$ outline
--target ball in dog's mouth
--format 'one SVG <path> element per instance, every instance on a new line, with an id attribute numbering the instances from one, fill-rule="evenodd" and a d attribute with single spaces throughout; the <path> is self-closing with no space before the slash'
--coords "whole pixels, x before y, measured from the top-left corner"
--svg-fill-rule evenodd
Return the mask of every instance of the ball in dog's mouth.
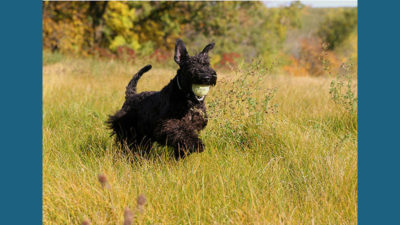
<path id="1" fill-rule="evenodd" d="M 197 84 L 193 84 L 192 86 L 192 90 L 196 97 L 199 101 L 203 100 L 205 96 L 206 96 L 209 91 L 210 87 L 210 85 Z"/>

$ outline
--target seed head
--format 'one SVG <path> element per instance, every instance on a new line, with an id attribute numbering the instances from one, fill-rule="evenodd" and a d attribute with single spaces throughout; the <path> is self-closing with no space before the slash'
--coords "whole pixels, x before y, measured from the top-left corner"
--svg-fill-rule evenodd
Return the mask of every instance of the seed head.
<path id="1" fill-rule="evenodd" d="M 91 225 L 90 221 L 87 219 L 86 219 L 82 221 L 81 225 Z"/>
<path id="2" fill-rule="evenodd" d="M 127 207 L 126 206 L 124 213 L 124 221 L 123 225 L 131 225 L 133 222 L 133 217 L 134 215 L 132 211 Z"/>
<path id="3" fill-rule="evenodd" d="M 110 187 L 109 182 L 108 184 L 107 176 L 106 178 L 105 174 L 99 174 L 98 176 L 98 180 L 102 186 L 104 188 L 105 188 L 109 189 Z"/>
<path id="4" fill-rule="evenodd" d="M 145 205 L 146 201 L 146 197 L 142 194 L 138 196 L 137 200 L 137 204 L 139 207 L 143 207 Z"/>
<path id="5" fill-rule="evenodd" d="M 138 196 L 137 201 L 137 209 L 139 213 L 142 213 L 144 209 L 144 206 L 146 202 L 146 197 L 142 194 Z"/>

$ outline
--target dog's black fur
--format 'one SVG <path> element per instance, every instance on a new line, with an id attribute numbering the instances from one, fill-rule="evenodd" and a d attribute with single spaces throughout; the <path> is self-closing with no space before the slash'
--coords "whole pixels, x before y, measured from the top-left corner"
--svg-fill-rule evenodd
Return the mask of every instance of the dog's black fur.
<path id="1" fill-rule="evenodd" d="M 214 47 L 214 43 L 209 44 L 198 54 L 194 56 L 189 56 L 183 41 L 177 40 L 175 48 L 175 53 L 174 60 L 179 66 L 176 76 L 160 92 L 148 92 L 136 93 L 136 86 L 138 81 L 143 74 L 151 69 L 151 65 L 144 66 L 137 74 L 135 74 L 126 88 L 126 93 L 125 102 L 120 110 L 113 115 L 109 117 L 108 123 L 109 127 L 113 130 L 112 135 L 116 134 L 116 140 L 122 144 L 126 144 L 130 149 L 135 150 L 141 149 L 149 152 L 153 143 L 157 142 L 162 145 L 167 145 L 173 147 L 175 157 L 179 158 L 196 151 L 201 152 L 204 150 L 204 145 L 197 135 L 207 124 L 208 119 L 204 102 L 205 96 L 202 100 L 194 94 L 192 90 L 192 84 L 200 84 L 215 85 L 217 80 L 216 72 L 210 66 L 208 52 Z"/>

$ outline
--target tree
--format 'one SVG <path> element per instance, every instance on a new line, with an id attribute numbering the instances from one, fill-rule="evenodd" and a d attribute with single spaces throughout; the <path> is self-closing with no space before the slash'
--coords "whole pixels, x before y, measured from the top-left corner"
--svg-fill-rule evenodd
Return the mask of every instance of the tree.
<path id="1" fill-rule="evenodd" d="M 349 37 L 351 33 L 355 31 L 357 26 L 357 8 L 351 8 L 349 9 L 344 9 L 340 11 L 336 14 L 332 14 L 327 16 L 323 23 L 322 22 L 317 33 L 320 38 L 326 43 L 329 50 L 333 50 L 343 42 Z"/>

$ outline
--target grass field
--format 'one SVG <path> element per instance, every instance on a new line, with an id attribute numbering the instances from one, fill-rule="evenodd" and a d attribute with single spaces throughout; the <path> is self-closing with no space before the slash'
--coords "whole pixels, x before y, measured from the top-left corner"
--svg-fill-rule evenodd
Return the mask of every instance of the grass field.
<path id="1" fill-rule="evenodd" d="M 334 102 L 329 93 L 331 78 L 321 78 L 277 76 L 258 69 L 218 72 L 219 80 L 206 99 L 210 119 L 207 128 L 200 133 L 207 149 L 201 154 L 194 154 L 183 160 L 176 161 L 171 157 L 172 151 L 164 147 L 155 146 L 151 155 L 147 158 L 123 154 L 110 136 L 104 122 L 109 114 L 114 113 L 123 104 L 125 87 L 132 76 L 142 65 L 132 65 L 121 62 L 61 58 L 54 61 L 46 60 L 43 71 L 43 224 L 80 224 L 85 218 L 95 224 L 123 224 L 124 210 L 126 206 L 134 210 L 134 224 L 357 224 L 357 114 Z M 157 90 L 166 85 L 175 73 L 172 69 L 155 68 L 144 75 L 138 85 L 138 90 Z M 143 211 L 136 210 L 137 198 L 142 193 L 147 199 Z M 107 177 L 110 188 L 103 188 L 98 181 L 98 174 L 103 174 Z"/>

